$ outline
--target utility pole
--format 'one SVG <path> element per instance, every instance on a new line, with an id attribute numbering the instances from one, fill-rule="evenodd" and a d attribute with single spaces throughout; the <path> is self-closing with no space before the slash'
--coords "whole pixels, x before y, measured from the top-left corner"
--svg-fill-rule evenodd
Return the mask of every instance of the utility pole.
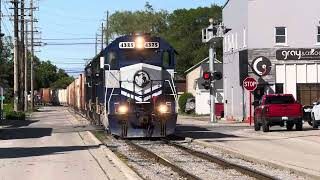
<path id="1" fill-rule="evenodd" d="M 101 29 L 101 51 L 103 51 L 104 47 L 104 25 L 102 22 Z"/>
<path id="2" fill-rule="evenodd" d="M 20 20 L 20 47 L 19 45 L 20 53 L 20 63 L 19 61 L 20 69 L 20 91 L 19 89 L 20 96 L 20 100 L 19 104 L 20 106 L 20 110 L 23 110 L 24 112 L 25 107 L 24 109 L 25 90 L 25 77 L 24 79 L 25 72 L 24 74 L 26 64 L 25 63 L 25 57 L 24 52 L 25 52 L 24 48 L 25 34 L 25 0 L 21 0 L 20 15 L 21 15 Z"/>
<path id="3" fill-rule="evenodd" d="M 217 123 L 216 117 L 215 114 L 215 98 L 216 100 L 215 81 L 219 80 L 223 77 L 222 76 L 221 72 L 216 72 L 214 66 L 214 62 L 216 58 L 216 50 L 215 48 L 218 43 L 221 43 L 221 39 L 225 36 L 223 35 L 228 32 L 228 28 L 227 30 L 226 27 L 221 24 L 218 25 L 214 24 L 214 20 L 212 18 L 208 21 L 210 22 L 210 26 L 202 30 L 202 42 L 205 43 L 209 44 L 209 65 L 210 79 L 209 77 L 210 83 L 210 113 L 210 121 L 213 123 Z"/>
<path id="4" fill-rule="evenodd" d="M 26 19 L 25 24 L 25 50 L 24 48 L 25 52 L 24 54 L 25 56 L 25 75 L 24 79 L 25 87 L 24 96 L 25 94 L 24 99 L 25 97 L 24 102 L 24 111 L 27 112 L 28 110 L 28 22 Z"/>
<path id="5" fill-rule="evenodd" d="M 3 50 L 3 44 L 2 39 L 4 35 L 2 32 L 2 0 L 0 0 L 0 62 L 2 62 L 2 56 L 3 52 L 2 54 Z"/>
<path id="6" fill-rule="evenodd" d="M 96 34 L 95 47 L 95 55 L 99 54 L 98 53 L 98 34 Z"/>
<path id="7" fill-rule="evenodd" d="M 19 54 L 18 47 L 19 29 L 19 19 L 18 12 L 19 14 L 18 7 L 18 0 L 13 0 L 12 2 L 14 6 L 14 111 L 18 112 L 19 94 L 19 83 L 18 68 L 19 70 L 18 62 L 18 58 Z"/>
<path id="8" fill-rule="evenodd" d="M 34 30 L 33 23 L 34 19 L 33 10 L 34 12 L 33 4 L 33 0 L 30 0 L 30 22 L 31 38 L 31 66 L 30 71 L 31 71 L 30 75 L 31 83 L 31 103 L 30 108 L 32 112 L 34 108 L 34 68 L 33 70 L 34 64 Z"/>
<path id="9" fill-rule="evenodd" d="M 109 42 L 109 11 L 107 11 L 106 27 L 106 46 L 108 46 Z"/>

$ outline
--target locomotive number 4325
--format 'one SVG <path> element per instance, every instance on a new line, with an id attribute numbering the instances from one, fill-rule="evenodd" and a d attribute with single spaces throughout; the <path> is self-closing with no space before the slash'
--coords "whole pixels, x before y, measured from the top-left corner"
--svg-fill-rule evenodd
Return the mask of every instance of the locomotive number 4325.
<path id="1" fill-rule="evenodd" d="M 136 43 L 134 42 L 120 42 L 119 44 L 119 48 L 122 49 L 132 49 L 136 48 Z M 144 44 L 144 48 L 149 49 L 155 48 L 154 49 L 161 47 L 160 46 L 159 42 L 145 42 Z"/>

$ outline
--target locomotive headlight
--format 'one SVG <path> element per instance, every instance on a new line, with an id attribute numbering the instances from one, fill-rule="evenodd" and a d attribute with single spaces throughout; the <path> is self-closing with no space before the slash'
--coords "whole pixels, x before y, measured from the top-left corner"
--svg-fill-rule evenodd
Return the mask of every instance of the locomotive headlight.
<path id="1" fill-rule="evenodd" d="M 139 36 L 135 39 L 135 44 L 137 49 L 143 49 L 145 46 L 145 39 L 143 37 Z"/>
<path id="2" fill-rule="evenodd" d="M 121 114 L 126 114 L 128 111 L 128 106 L 126 105 L 119 105 L 116 109 L 116 113 Z"/>
<path id="3" fill-rule="evenodd" d="M 168 105 L 164 104 L 160 105 L 158 107 L 158 112 L 161 114 L 169 113 L 169 109 Z"/>

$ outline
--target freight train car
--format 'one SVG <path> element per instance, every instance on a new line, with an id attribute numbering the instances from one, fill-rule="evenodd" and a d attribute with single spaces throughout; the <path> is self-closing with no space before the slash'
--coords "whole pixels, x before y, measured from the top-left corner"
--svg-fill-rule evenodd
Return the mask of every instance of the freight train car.
<path id="1" fill-rule="evenodd" d="M 96 124 L 105 126 L 111 134 L 125 138 L 136 137 L 164 137 L 175 132 L 177 118 L 176 107 L 177 94 L 174 82 L 175 62 L 176 51 L 169 44 L 159 37 L 154 37 L 146 34 L 144 35 L 131 35 L 119 37 L 110 44 L 101 52 L 96 57 L 91 60 L 85 68 L 85 74 L 76 79 L 67 89 L 68 95 L 67 101 L 68 105 L 73 107 L 78 110 L 84 112 L 91 121 Z"/>
<path id="2" fill-rule="evenodd" d="M 66 102 L 68 105 L 68 106 L 72 107 L 77 110 L 83 112 L 85 112 L 85 94 L 84 96 L 85 90 L 85 78 L 83 74 L 80 74 L 78 78 L 67 87 L 66 92 Z"/>

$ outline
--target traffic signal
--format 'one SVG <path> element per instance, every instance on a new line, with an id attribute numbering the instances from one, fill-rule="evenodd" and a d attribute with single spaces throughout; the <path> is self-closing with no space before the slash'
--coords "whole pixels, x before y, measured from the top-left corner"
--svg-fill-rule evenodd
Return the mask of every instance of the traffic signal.
<path id="1" fill-rule="evenodd" d="M 210 80 L 212 81 L 217 80 L 221 80 L 223 76 L 221 72 L 216 72 L 212 73 L 208 72 L 204 72 L 203 75 L 203 79 L 206 80 Z"/>
<path id="2" fill-rule="evenodd" d="M 206 80 L 210 80 L 211 78 L 211 73 L 209 72 L 204 72 L 203 75 L 203 79 Z"/>
<path id="3" fill-rule="evenodd" d="M 211 85 L 210 81 L 204 81 L 201 85 L 207 90 L 209 90 Z"/>
<path id="4" fill-rule="evenodd" d="M 223 76 L 221 72 L 214 72 L 213 74 L 213 78 L 212 76 L 213 80 L 220 80 L 224 77 Z"/>

